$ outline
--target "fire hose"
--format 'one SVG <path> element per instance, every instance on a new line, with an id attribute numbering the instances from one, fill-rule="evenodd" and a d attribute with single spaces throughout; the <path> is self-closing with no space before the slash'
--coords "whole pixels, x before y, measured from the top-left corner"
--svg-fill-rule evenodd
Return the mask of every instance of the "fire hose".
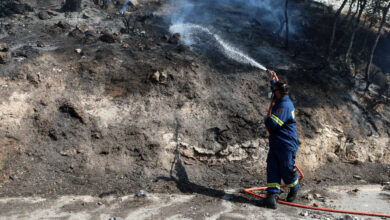
<path id="1" fill-rule="evenodd" d="M 342 210 L 329 208 L 325 208 L 313 206 L 304 205 L 296 203 L 289 202 L 281 200 L 277 200 L 278 203 L 291 206 L 296 207 L 314 210 L 339 213 L 358 215 L 372 216 L 379 217 L 386 217 L 390 218 L 390 214 L 386 214 L 370 212 L 353 211 L 349 210 Z M 256 187 L 252 188 L 244 189 L 244 192 L 264 199 L 266 197 L 265 196 L 258 194 L 252 191 L 259 191 L 267 189 L 266 185 L 261 187 Z M 299 179 L 298 177 L 299 183 L 304 177 L 304 175 L 300 168 L 296 165 L 294 165 L 300 176 Z M 266 71 L 271 74 L 273 80 L 277 81 L 279 80 L 275 72 L 270 70 Z M 274 103 L 274 99 L 272 99 L 268 110 L 267 115 L 270 115 L 271 110 Z M 280 188 L 284 188 L 287 186 L 285 185 L 281 185 Z"/>

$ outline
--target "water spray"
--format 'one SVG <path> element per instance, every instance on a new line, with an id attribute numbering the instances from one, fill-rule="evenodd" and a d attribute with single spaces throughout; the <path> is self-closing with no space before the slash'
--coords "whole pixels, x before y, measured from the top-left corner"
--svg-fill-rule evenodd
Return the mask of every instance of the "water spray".
<path id="1" fill-rule="evenodd" d="M 200 31 L 212 36 L 216 41 L 219 45 L 222 52 L 229 58 L 241 63 L 248 64 L 259 69 L 263 70 L 268 72 L 266 68 L 264 66 L 257 62 L 252 58 L 242 52 L 238 49 L 233 46 L 229 43 L 225 41 L 218 35 L 213 33 L 207 28 L 200 25 L 188 23 L 184 23 L 180 24 L 176 24 L 172 25 L 169 29 L 171 33 L 185 33 L 193 31 Z"/>
<path id="2" fill-rule="evenodd" d="M 130 0 L 126 0 L 126 1 L 122 6 L 120 12 L 122 14 L 124 14 L 126 12 L 128 4 L 130 3 Z"/>

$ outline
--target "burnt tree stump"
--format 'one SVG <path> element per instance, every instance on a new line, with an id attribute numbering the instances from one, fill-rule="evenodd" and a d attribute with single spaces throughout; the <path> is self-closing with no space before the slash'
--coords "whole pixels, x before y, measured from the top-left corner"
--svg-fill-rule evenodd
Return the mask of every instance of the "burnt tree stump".
<path id="1" fill-rule="evenodd" d="M 81 0 L 66 0 L 66 1 L 62 9 L 65 11 L 71 12 L 80 11 L 81 9 Z"/>

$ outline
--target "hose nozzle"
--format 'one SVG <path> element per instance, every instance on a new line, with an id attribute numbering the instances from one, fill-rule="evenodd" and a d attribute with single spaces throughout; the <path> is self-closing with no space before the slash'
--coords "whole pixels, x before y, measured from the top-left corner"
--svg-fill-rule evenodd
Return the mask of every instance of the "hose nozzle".
<path id="1" fill-rule="evenodd" d="M 277 75 L 275 71 L 268 69 L 267 68 L 266 72 L 269 73 L 272 78 L 277 81 L 279 80 Z"/>

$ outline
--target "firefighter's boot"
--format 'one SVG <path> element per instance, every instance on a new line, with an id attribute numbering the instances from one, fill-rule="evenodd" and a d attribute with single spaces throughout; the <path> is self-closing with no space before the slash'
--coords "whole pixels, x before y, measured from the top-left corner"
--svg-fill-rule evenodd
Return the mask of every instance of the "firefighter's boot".
<path id="1" fill-rule="evenodd" d="M 298 191 L 299 188 L 294 189 L 292 188 L 291 188 L 286 199 L 287 202 L 292 202 L 296 199 Z"/>
<path id="2" fill-rule="evenodd" d="M 264 201 L 264 203 L 265 207 L 273 209 L 276 209 L 277 208 L 277 204 L 276 199 L 277 201 L 277 195 L 276 193 L 272 193 L 268 192 L 266 197 Z"/>

